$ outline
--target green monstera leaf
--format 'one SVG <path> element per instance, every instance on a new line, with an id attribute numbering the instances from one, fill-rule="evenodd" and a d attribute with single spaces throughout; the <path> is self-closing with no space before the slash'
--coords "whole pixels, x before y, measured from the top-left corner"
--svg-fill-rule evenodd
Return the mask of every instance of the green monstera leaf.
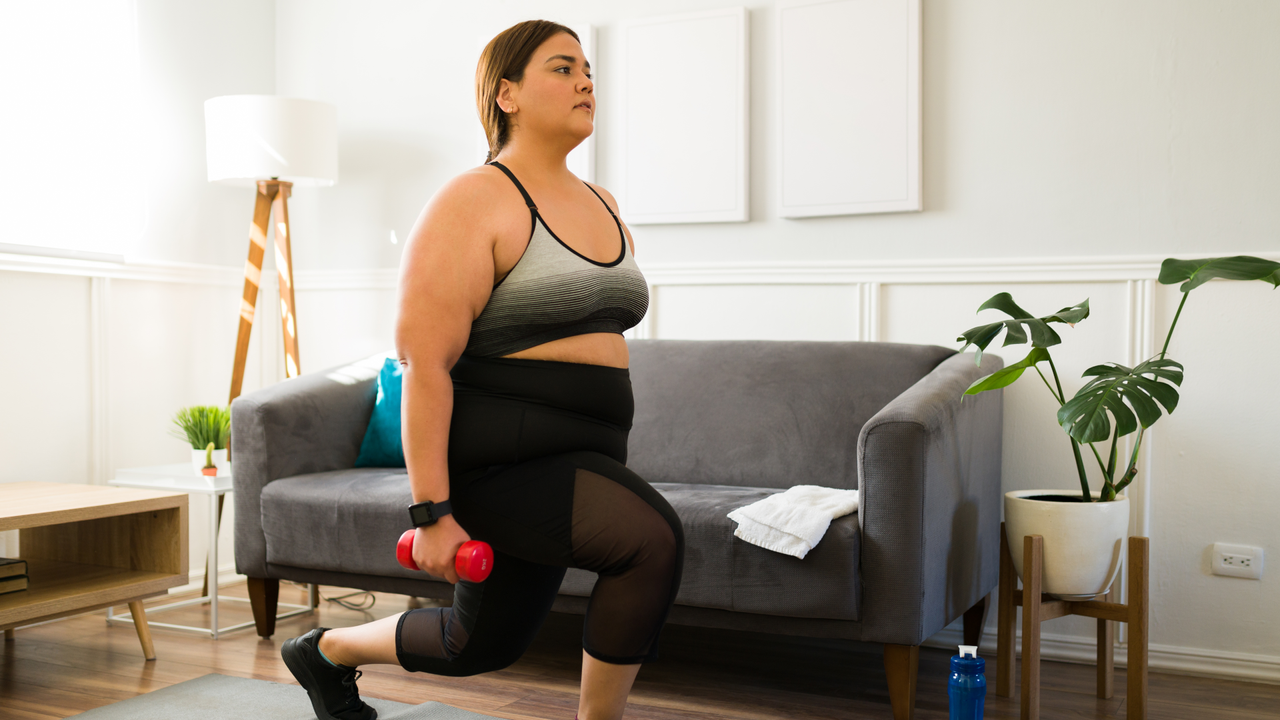
<path id="1" fill-rule="evenodd" d="M 1280 288 L 1280 263 L 1250 256 L 1232 256 L 1226 257 L 1185 260 L 1171 258 L 1164 260 L 1157 280 L 1163 284 L 1183 283 L 1179 291 L 1186 293 L 1210 280 L 1217 278 L 1232 280 L 1261 280 Z"/>
<path id="2" fill-rule="evenodd" d="M 975 395 L 985 391 L 1002 388 L 1012 384 L 1028 369 L 1049 358 L 1049 354 L 1046 349 L 1034 346 L 1030 353 L 1022 360 L 993 373 L 979 378 L 966 389 L 963 395 Z"/>
<path id="3" fill-rule="evenodd" d="M 1183 365 L 1166 358 L 1154 358 L 1131 368 L 1112 363 L 1090 367 L 1082 376 L 1094 378 L 1058 410 L 1058 423 L 1079 443 L 1104 442 L 1111 434 L 1111 416 L 1115 419 L 1118 437 L 1134 432 L 1140 423 L 1143 428 L 1149 427 L 1161 417 L 1160 405 L 1171 414 L 1179 401 L 1178 389 L 1183 379 Z"/>
<path id="4" fill-rule="evenodd" d="M 980 365 L 982 353 L 1003 330 L 1007 333 L 1003 346 L 1027 343 L 1029 330 L 1032 345 L 1037 348 L 1046 348 L 1061 343 L 1061 338 L 1048 324 L 1054 322 L 1073 325 L 1089 316 L 1089 303 L 1087 299 L 1081 303 L 1061 310 L 1050 316 L 1036 317 L 1016 304 L 1009 293 L 1003 292 L 992 297 L 980 306 L 979 311 L 990 309 L 999 310 L 1013 318 L 972 328 L 956 339 L 965 343 L 960 352 L 973 345 L 978 348 L 976 362 Z"/>

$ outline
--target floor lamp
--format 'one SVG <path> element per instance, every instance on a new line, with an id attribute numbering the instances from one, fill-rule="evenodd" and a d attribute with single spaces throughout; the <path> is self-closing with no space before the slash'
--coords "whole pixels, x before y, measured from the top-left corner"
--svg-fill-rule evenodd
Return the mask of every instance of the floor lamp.
<path id="1" fill-rule="evenodd" d="M 265 95 L 234 95 L 211 98 L 205 102 L 206 144 L 209 182 L 257 188 L 239 311 L 239 325 L 228 404 L 240 395 L 272 215 L 275 222 L 275 260 L 278 276 L 286 376 L 291 379 L 300 373 L 288 202 L 293 186 L 330 186 L 337 181 L 337 114 L 335 105 L 316 101 Z M 218 517 L 220 521 L 224 495 L 219 495 Z M 316 590 L 312 585 L 312 606 L 316 605 Z M 209 569 L 204 586 L 207 594 Z"/>
<path id="2" fill-rule="evenodd" d="M 265 95 L 236 95 L 211 98 L 205 102 L 208 181 L 257 188 L 239 317 L 239 327 L 229 402 L 240 395 L 271 219 L 275 220 L 275 261 L 278 273 L 286 377 L 292 378 L 300 373 L 288 205 L 293 185 L 329 186 L 337 180 L 337 135 L 336 106 L 322 102 Z"/>

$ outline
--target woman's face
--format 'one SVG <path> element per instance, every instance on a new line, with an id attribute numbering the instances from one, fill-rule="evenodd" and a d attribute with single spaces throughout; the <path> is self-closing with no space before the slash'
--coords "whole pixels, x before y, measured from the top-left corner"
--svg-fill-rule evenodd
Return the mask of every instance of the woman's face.
<path id="1" fill-rule="evenodd" d="M 528 132 L 540 137 L 565 136 L 575 146 L 591 134 L 594 128 L 595 98 L 591 70 L 579 42 L 567 33 L 558 33 L 545 41 L 536 49 L 525 69 L 523 81 L 518 85 L 504 79 L 498 95 L 499 106 L 505 110 L 516 109 L 513 134 Z"/>

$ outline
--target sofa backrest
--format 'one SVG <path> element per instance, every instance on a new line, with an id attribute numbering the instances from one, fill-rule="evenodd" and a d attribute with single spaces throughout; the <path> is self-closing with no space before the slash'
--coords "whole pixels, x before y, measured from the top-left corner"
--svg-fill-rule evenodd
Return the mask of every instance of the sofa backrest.
<path id="1" fill-rule="evenodd" d="M 737 340 L 731 341 L 628 339 L 629 365 L 636 410 L 629 438 L 627 466 L 648 481 L 781 488 L 807 484 L 857 489 L 857 441 L 862 426 L 879 410 L 957 351 L 939 346 L 862 342 Z"/>

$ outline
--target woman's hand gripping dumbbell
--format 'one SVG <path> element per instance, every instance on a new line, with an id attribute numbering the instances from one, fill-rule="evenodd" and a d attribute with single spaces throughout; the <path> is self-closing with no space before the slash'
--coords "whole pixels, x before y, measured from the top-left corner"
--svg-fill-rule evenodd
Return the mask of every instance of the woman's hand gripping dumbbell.
<path id="1" fill-rule="evenodd" d="M 444 577 L 452 583 L 456 583 L 460 579 L 475 582 L 483 582 L 491 572 L 493 565 L 493 553 L 491 547 L 482 541 L 468 540 L 459 547 L 453 559 L 452 568 L 445 563 L 444 572 L 433 572 L 428 568 L 422 568 L 415 559 L 415 546 L 417 542 L 417 534 L 427 528 L 419 528 L 415 530 L 407 530 L 401 537 L 397 544 L 397 559 L 403 567 L 413 570 L 423 570 Z M 425 543 L 431 543 L 430 537 L 423 539 Z M 433 553 L 427 552 L 428 558 Z M 465 534 L 459 526 L 458 530 Z M 456 576 L 449 577 L 450 573 Z"/>

